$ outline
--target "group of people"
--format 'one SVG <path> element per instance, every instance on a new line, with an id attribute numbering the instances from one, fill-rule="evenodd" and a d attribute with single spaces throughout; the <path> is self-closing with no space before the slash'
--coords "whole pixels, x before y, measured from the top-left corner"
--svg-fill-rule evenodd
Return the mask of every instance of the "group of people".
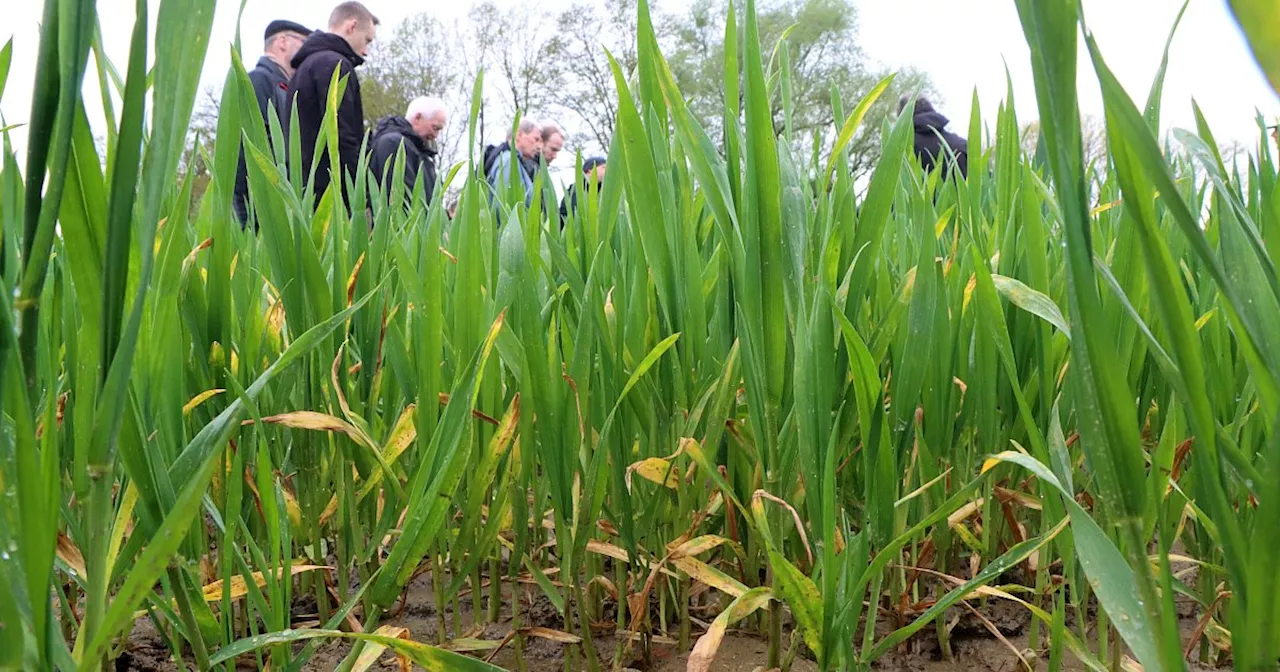
<path id="1" fill-rule="evenodd" d="M 355 178 L 363 147 L 369 147 L 369 167 L 387 195 L 394 191 L 388 181 L 394 170 L 396 158 L 403 149 L 405 197 L 411 199 L 420 181 L 427 203 L 432 202 L 438 174 L 436 141 L 450 119 L 443 100 L 426 96 L 413 99 L 404 115 L 382 118 L 367 137 L 357 68 L 364 64 L 381 22 L 361 2 L 351 1 L 340 3 L 331 13 L 326 30 L 313 31 L 294 21 L 273 20 L 265 30 L 264 54 L 249 74 L 261 113 L 269 128 L 272 109 L 286 132 L 299 136 L 303 172 L 319 197 L 335 178 L 340 183 L 335 191 L 349 205 L 348 180 Z M 555 161 L 565 142 L 565 133 L 556 125 L 522 118 L 502 144 L 485 147 L 482 172 L 496 195 L 500 183 L 523 190 L 526 202 L 532 202 L 539 170 Z M 917 98 L 914 107 L 915 151 L 927 171 L 940 163 L 944 178 L 954 165 L 967 176 L 967 145 L 964 139 L 947 130 L 948 121 L 925 98 Z M 247 170 L 242 155 L 235 185 L 233 208 L 242 225 L 248 221 L 249 209 Z M 582 163 L 584 185 L 598 190 L 605 176 L 606 159 L 592 156 Z M 331 97 L 336 101 L 335 116 L 337 135 L 333 141 L 323 141 L 323 128 Z M 563 221 L 578 206 L 576 187 L 568 188 L 559 209 Z M 318 151 L 322 152 L 313 175 L 308 174 Z M 344 79 L 345 86 L 338 95 L 330 89 Z M 911 100 L 904 97 L 899 104 L 899 114 Z M 291 111 L 296 109 L 296 127 L 292 128 Z M 331 175 L 331 165 L 336 164 L 341 174 Z"/>
<path id="2" fill-rule="evenodd" d="M 438 175 L 436 142 L 450 119 L 447 107 L 440 98 L 422 96 L 411 101 L 404 115 L 379 119 L 371 134 L 366 134 L 359 78 L 355 70 L 365 62 L 381 21 L 358 1 L 341 2 L 330 14 L 327 29 L 313 31 L 298 23 L 284 20 L 271 21 L 264 33 L 264 54 L 249 73 L 259 108 L 269 128 L 272 109 L 285 131 L 299 137 L 303 172 L 318 197 L 337 179 L 336 191 L 349 206 L 348 179 L 354 179 L 361 159 L 361 147 L 369 148 L 368 166 L 386 194 L 393 192 L 389 181 L 401 151 L 404 157 L 403 177 L 405 199 L 410 199 L 420 181 L 426 202 L 431 203 Z M 526 201 L 531 201 L 538 171 L 555 160 L 565 144 L 565 134 L 557 125 L 524 119 L 503 144 L 484 148 L 484 174 L 493 188 L 501 181 L 522 186 Z M 242 155 L 234 191 L 233 210 L 242 225 L 249 220 L 249 195 L 246 163 Z M 345 87 L 335 96 L 336 143 L 323 141 L 323 127 L 334 84 L 345 79 Z M 584 182 L 599 188 L 605 174 L 605 158 L 595 156 L 583 162 Z M 569 187 L 560 208 L 563 218 L 578 205 L 576 189 Z M 340 174 L 332 176 L 330 152 L 334 152 Z M 314 176 L 308 173 L 320 150 Z M 296 127 L 292 127 L 290 113 L 296 108 Z"/>
<path id="3" fill-rule="evenodd" d="M 381 22 L 360 2 L 343 2 L 332 11 L 326 31 L 313 31 L 298 23 L 280 20 L 271 22 L 265 30 L 264 55 L 249 74 L 260 110 L 267 121 L 272 109 L 287 133 L 298 135 L 300 140 L 302 165 L 305 173 L 314 161 L 333 82 L 347 79 L 336 109 L 337 135 L 335 146 L 324 143 L 322 156 L 314 175 L 307 174 L 317 194 L 322 194 L 331 182 L 329 151 L 333 152 L 343 173 L 354 174 L 364 137 L 364 116 L 356 68 L 364 63 Z M 248 191 L 245 164 L 242 156 L 232 207 L 243 225 L 248 219 Z M 297 126 L 293 128 L 289 110 L 295 108 Z M 346 181 L 338 177 L 345 197 Z"/>
<path id="4" fill-rule="evenodd" d="M 500 183 L 518 184 L 527 204 L 532 202 L 538 172 L 542 166 L 550 165 L 564 148 L 565 134 L 555 123 L 539 123 L 529 119 L 522 119 L 504 143 L 487 146 L 484 151 L 482 168 L 488 184 L 496 190 Z M 583 162 L 584 184 L 598 189 L 603 183 L 607 163 L 605 157 L 590 157 Z M 578 196 L 575 185 L 570 185 L 566 191 L 560 207 L 561 223 L 578 207 Z"/>

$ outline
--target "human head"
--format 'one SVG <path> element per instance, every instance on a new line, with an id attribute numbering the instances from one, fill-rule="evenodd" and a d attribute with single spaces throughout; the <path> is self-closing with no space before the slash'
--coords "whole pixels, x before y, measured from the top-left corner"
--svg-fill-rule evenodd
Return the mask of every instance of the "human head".
<path id="1" fill-rule="evenodd" d="M 331 13 L 328 26 L 329 32 L 336 34 L 344 38 L 352 48 L 354 52 L 362 57 L 368 56 L 370 46 L 374 41 L 380 21 L 360 2 L 350 1 L 339 4 Z"/>
<path id="2" fill-rule="evenodd" d="M 900 98 L 898 104 L 898 114 L 901 114 L 914 97 L 915 103 L 914 112 L 920 112 L 931 111 L 934 109 L 929 99 L 923 95 L 903 94 Z"/>
<path id="3" fill-rule="evenodd" d="M 444 102 L 438 98 L 428 97 L 420 97 L 413 100 L 409 105 L 405 116 L 417 135 L 425 141 L 435 141 L 448 123 L 448 113 Z"/>
<path id="4" fill-rule="evenodd" d="M 602 183 L 605 175 L 607 160 L 603 157 L 593 157 L 584 161 L 583 166 L 583 171 L 588 184 L 594 183 L 597 184 Z"/>
<path id="5" fill-rule="evenodd" d="M 549 166 L 555 160 L 564 145 L 564 135 L 562 130 L 554 123 L 548 122 L 541 128 L 542 154 L 545 161 Z"/>
<path id="6" fill-rule="evenodd" d="M 542 131 L 538 123 L 530 119 L 522 119 L 517 128 L 513 144 L 518 152 L 527 159 L 536 159 L 542 149 Z"/>
<path id="7" fill-rule="evenodd" d="M 264 33 L 264 54 L 282 66 L 288 74 L 292 72 L 291 61 L 307 37 L 313 31 L 295 22 L 283 20 L 277 20 L 269 23 Z"/>

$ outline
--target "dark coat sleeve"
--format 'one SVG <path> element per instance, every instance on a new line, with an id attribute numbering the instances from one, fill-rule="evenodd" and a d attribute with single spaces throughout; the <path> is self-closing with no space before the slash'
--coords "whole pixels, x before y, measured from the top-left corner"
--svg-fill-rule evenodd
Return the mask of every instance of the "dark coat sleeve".
<path id="1" fill-rule="evenodd" d="M 414 186 L 418 178 L 419 170 L 422 160 L 420 153 L 408 143 L 402 141 L 396 144 L 405 148 L 405 164 L 403 177 L 406 189 L 406 196 L 411 197 Z"/>
<path id="2" fill-rule="evenodd" d="M 433 157 L 429 156 L 421 156 L 419 161 L 424 189 L 424 198 L 426 203 L 430 204 L 433 197 L 437 179 L 437 166 Z"/>
<path id="3" fill-rule="evenodd" d="M 276 86 L 271 82 L 269 77 L 259 69 L 256 68 L 248 73 L 253 87 L 259 110 L 265 123 L 269 124 L 268 106 L 276 95 L 275 90 Z"/>
<path id="4" fill-rule="evenodd" d="M 941 152 L 941 142 L 932 128 L 921 130 L 918 126 L 915 133 L 914 146 L 915 152 L 921 162 L 923 170 L 927 174 L 933 171 L 937 158 Z"/>
<path id="5" fill-rule="evenodd" d="M 359 163 L 361 146 L 364 136 L 364 123 L 360 92 L 359 82 L 354 70 L 347 61 L 341 60 L 341 75 L 348 78 L 337 113 L 340 161 L 344 171 L 354 176 Z"/>
<path id="6" fill-rule="evenodd" d="M 960 169 L 962 175 L 967 177 L 967 141 L 962 137 L 949 131 L 936 132 L 934 128 L 921 129 L 917 128 L 915 136 L 915 152 L 920 160 L 925 173 L 932 172 L 938 164 L 942 166 L 944 177 L 948 174 L 951 166 L 951 153 L 955 153 L 955 161 Z"/>
<path id="7" fill-rule="evenodd" d="M 395 167 L 394 158 L 400 147 L 404 147 L 404 198 L 413 198 L 413 186 L 417 181 L 417 170 L 422 163 L 422 155 L 410 143 L 400 140 L 392 145 L 392 161 L 389 165 Z"/>
<path id="8" fill-rule="evenodd" d="M 247 166 L 245 154 L 241 151 L 237 165 L 237 170 L 233 192 L 233 211 L 239 221 L 243 226 L 247 219 L 248 182 L 247 177 Z M 274 95 L 273 86 L 268 77 L 260 69 L 256 68 L 248 73 L 258 105 L 260 113 L 267 119 L 267 105 Z"/>
<path id="9" fill-rule="evenodd" d="M 364 137 L 363 127 L 364 123 L 358 78 L 350 62 L 333 53 L 324 54 L 324 59 L 314 73 L 316 77 L 315 85 L 321 108 L 327 103 L 334 69 L 338 69 L 338 79 L 347 78 L 347 82 L 336 112 L 338 139 L 339 164 L 346 173 L 353 177 L 359 162 L 361 145 Z M 345 191 L 345 179 L 342 183 Z"/>
<path id="10" fill-rule="evenodd" d="M 955 155 L 955 161 L 963 177 L 967 178 L 968 169 L 967 140 L 964 138 L 954 133 L 949 132 L 945 135 L 948 144 Z"/>
<path id="11" fill-rule="evenodd" d="M 413 190 L 420 172 L 424 181 L 425 199 L 429 204 L 435 180 L 434 165 L 424 158 L 420 151 L 410 143 L 404 142 L 403 135 L 380 135 L 373 141 L 370 153 L 370 170 L 374 171 L 379 184 L 383 186 L 384 196 L 391 194 L 391 188 L 385 183 L 386 179 L 393 176 L 397 154 L 403 146 L 405 154 L 405 161 L 403 178 L 406 203 L 412 198 Z"/>
<path id="12" fill-rule="evenodd" d="M 577 197 L 576 185 L 571 184 L 567 189 L 564 197 L 561 202 L 560 209 L 561 227 L 563 227 L 568 218 L 571 211 L 576 210 L 578 198 Z"/>
<path id="13" fill-rule="evenodd" d="M 377 135 L 370 144 L 370 153 L 369 170 L 373 172 L 378 184 L 383 186 L 383 190 L 388 190 L 384 182 L 388 172 L 393 169 L 395 152 L 400 144 L 392 138 Z"/>

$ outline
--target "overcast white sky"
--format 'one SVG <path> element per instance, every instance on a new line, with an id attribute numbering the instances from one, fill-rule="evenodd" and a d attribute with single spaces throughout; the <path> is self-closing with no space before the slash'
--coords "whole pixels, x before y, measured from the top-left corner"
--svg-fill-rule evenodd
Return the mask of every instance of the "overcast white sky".
<path id="1" fill-rule="evenodd" d="M 940 106 L 961 133 L 967 130 L 971 96 L 976 88 L 987 118 L 1006 94 L 1005 64 L 1012 75 L 1020 121 L 1037 118 L 1029 56 L 1013 0 L 858 0 L 860 43 L 872 60 L 889 67 L 913 66 L 930 73 L 941 93 Z M 1255 114 L 1260 110 L 1271 124 L 1280 116 L 1280 101 L 1260 72 L 1223 0 L 1193 0 L 1174 43 L 1165 93 L 1164 126 L 1194 127 L 1191 98 L 1197 99 L 1221 143 L 1237 140 L 1253 146 L 1257 137 Z M 1145 101 L 1168 30 L 1182 0 L 1084 0 L 1086 17 L 1112 69 L 1140 104 Z M 0 110 L 7 124 L 25 123 L 29 113 L 41 1 L 15 0 L 6 9 L 6 26 L 0 29 L 0 42 L 12 30 L 15 59 Z M 249 0 L 241 23 L 247 64 L 257 60 L 263 27 L 272 19 L 285 18 L 322 28 L 331 3 L 314 0 Z M 230 61 L 228 46 L 234 37 L 238 0 L 219 0 L 202 87 L 220 85 Z M 128 42 L 134 16 L 133 0 L 98 0 L 107 54 L 122 67 L 127 58 Z M 388 27 L 410 13 L 431 10 L 447 20 L 465 15 L 471 0 L 432 3 L 397 0 L 364 0 Z M 1081 105 L 1085 113 L 1101 114 L 1102 105 L 1093 72 L 1082 52 Z M 85 84 L 91 118 L 99 95 L 91 75 Z M 685 0 L 656 0 L 661 10 L 678 11 Z M 569 0 L 542 0 L 552 10 L 567 5 Z M 13 134 L 21 150 L 24 138 L 20 130 Z M 509 5 L 523 0 L 498 0 Z M 153 17 L 159 2 L 151 2 Z"/>

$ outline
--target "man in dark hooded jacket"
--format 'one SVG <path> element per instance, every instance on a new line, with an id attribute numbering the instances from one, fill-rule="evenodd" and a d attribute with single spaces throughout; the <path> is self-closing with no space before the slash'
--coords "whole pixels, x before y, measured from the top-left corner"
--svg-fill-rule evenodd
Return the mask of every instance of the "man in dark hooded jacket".
<path id="1" fill-rule="evenodd" d="M 292 60 L 312 30 L 292 21 L 276 20 L 267 25 L 264 36 L 264 54 L 248 75 L 253 87 L 258 106 L 266 125 L 268 141 L 270 138 L 270 110 L 274 109 L 277 117 L 282 125 L 288 121 L 287 97 L 288 81 L 293 72 Z M 248 190 L 247 167 L 242 153 L 238 167 L 234 192 L 233 209 L 242 227 L 247 221 L 247 204 Z"/>
<path id="2" fill-rule="evenodd" d="M 943 180 L 949 176 L 952 162 L 950 154 L 954 152 L 956 164 L 959 168 L 962 176 L 967 177 L 967 142 L 965 138 L 946 130 L 949 119 L 935 110 L 930 101 L 923 97 L 918 97 L 913 112 L 914 132 L 914 151 L 921 162 L 926 173 L 931 172 L 940 162 Z M 903 96 L 900 100 L 898 110 L 900 115 L 910 101 L 910 96 Z"/>
<path id="3" fill-rule="evenodd" d="M 392 186 L 387 181 L 395 167 L 395 159 L 400 148 L 404 148 L 405 158 L 403 179 L 405 186 L 404 196 L 406 203 L 410 202 L 416 183 L 420 177 L 423 183 L 425 203 L 431 203 L 437 178 L 436 151 L 433 145 L 447 124 L 448 115 L 444 103 L 438 99 L 422 97 L 412 100 L 404 117 L 393 116 L 382 119 L 377 126 L 370 147 L 371 154 L 369 167 L 382 187 L 384 197 L 392 194 Z"/>
<path id="4" fill-rule="evenodd" d="M 359 83 L 355 68 L 363 64 L 375 37 L 379 20 L 359 2 L 344 2 L 336 7 L 331 14 L 327 32 L 317 31 L 308 38 L 292 61 L 296 71 L 290 82 L 288 96 L 297 106 L 298 128 L 290 131 L 299 133 L 303 174 L 308 175 L 314 159 L 329 96 L 330 84 L 336 69 L 340 79 L 345 77 L 347 82 L 336 111 L 338 138 L 338 161 L 342 174 L 337 177 L 343 198 L 347 201 L 346 178 L 354 179 L 364 138 L 364 116 Z M 327 148 L 316 169 L 313 185 L 317 200 L 332 181 Z"/>
<path id="5" fill-rule="evenodd" d="M 585 187 L 598 193 L 603 183 L 606 170 L 606 159 L 602 157 L 593 157 L 583 161 L 583 183 Z M 571 212 L 577 212 L 579 205 L 579 198 L 576 181 L 567 188 L 560 207 L 561 226 L 563 227 Z"/>

